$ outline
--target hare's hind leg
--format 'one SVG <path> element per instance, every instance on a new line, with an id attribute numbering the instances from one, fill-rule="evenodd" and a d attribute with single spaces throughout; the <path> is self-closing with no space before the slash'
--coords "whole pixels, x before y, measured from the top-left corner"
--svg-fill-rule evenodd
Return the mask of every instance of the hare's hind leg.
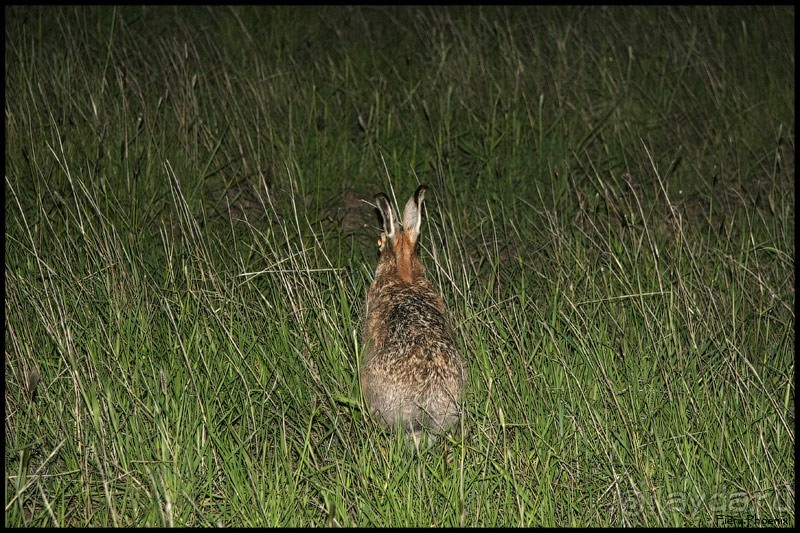
<path id="1" fill-rule="evenodd" d="M 413 429 L 406 432 L 406 439 L 409 444 L 413 445 L 414 449 L 418 451 L 423 450 L 433 445 L 437 439 L 436 435 L 422 429 Z"/>

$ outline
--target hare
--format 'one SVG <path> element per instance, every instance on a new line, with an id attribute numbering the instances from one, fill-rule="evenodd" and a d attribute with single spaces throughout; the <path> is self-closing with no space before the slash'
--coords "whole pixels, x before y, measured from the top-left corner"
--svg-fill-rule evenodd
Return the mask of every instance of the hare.
<path id="1" fill-rule="evenodd" d="M 383 231 L 379 242 L 380 254 L 374 281 L 368 291 L 361 338 L 366 352 L 359 370 L 362 392 L 371 413 L 382 425 L 393 431 L 404 431 L 417 447 L 426 434 L 430 443 L 437 435 L 450 430 L 459 420 L 463 395 L 467 380 L 467 365 L 455 344 L 454 331 L 447 317 L 444 301 L 424 275 L 424 270 L 418 251 L 423 201 L 427 186 L 421 184 L 405 205 L 402 222 L 397 217 L 388 197 L 382 193 L 375 196 L 383 221 Z"/>

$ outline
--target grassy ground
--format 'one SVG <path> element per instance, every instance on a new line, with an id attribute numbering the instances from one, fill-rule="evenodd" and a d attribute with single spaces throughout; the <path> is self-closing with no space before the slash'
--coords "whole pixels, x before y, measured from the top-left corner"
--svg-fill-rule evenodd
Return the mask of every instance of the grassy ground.
<path id="1" fill-rule="evenodd" d="M 5 7 L 5 524 L 14 526 L 237 525 L 480 525 L 734 525 L 740 522 L 793 525 L 795 504 L 794 233 L 794 8 L 63 8 Z M 448 304 L 470 369 L 465 437 L 416 453 L 380 431 L 363 410 L 357 376 L 360 314 L 377 258 L 378 216 L 367 203 L 377 191 L 393 191 L 402 203 L 420 181 L 430 185 L 422 239 L 423 263 Z"/>

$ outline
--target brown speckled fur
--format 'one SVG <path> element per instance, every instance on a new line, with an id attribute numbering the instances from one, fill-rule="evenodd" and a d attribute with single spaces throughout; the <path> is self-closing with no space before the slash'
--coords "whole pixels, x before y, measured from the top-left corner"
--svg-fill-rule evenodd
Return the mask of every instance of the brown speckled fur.
<path id="1" fill-rule="evenodd" d="M 402 227 L 387 197 L 382 194 L 375 196 L 384 221 L 384 233 L 381 237 L 381 253 L 374 281 L 368 292 L 362 334 L 366 353 L 360 369 L 360 377 L 363 394 L 373 416 L 389 429 L 404 429 L 417 445 L 423 432 L 433 435 L 450 430 L 458 422 L 467 376 L 466 363 L 456 347 L 453 329 L 447 317 L 443 299 L 425 278 L 417 247 L 425 185 L 421 185 L 407 203 L 403 215 Z"/>

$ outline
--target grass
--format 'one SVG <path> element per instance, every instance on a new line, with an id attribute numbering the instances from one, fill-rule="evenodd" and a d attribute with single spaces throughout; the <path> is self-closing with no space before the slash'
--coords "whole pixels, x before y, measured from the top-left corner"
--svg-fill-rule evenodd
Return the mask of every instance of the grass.
<path id="1" fill-rule="evenodd" d="M 558 526 L 794 524 L 794 9 L 789 7 L 560 8 L 17 7 L 6 8 L 5 380 L 5 524 L 11 526 L 442 526 L 553 525 Z M 429 277 L 444 294 L 470 367 L 465 437 L 418 453 L 381 431 L 365 414 L 357 377 L 360 315 L 377 258 L 378 218 L 368 201 L 381 190 L 404 202 L 419 181 L 430 185 L 421 247 Z"/>

